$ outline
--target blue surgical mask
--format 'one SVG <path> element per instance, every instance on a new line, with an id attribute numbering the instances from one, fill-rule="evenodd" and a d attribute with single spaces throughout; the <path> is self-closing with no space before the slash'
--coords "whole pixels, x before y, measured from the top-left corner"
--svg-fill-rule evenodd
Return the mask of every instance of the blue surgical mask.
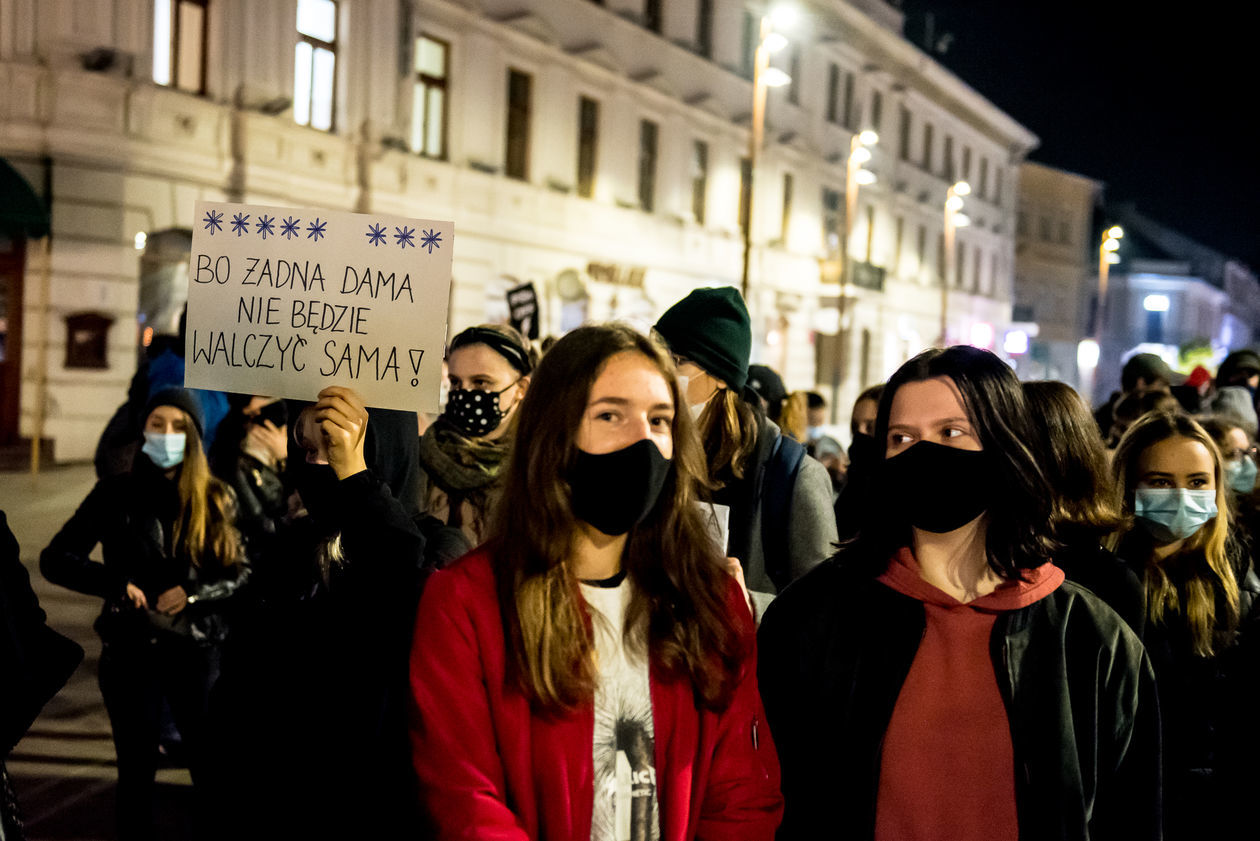
<path id="1" fill-rule="evenodd" d="M 1229 487 L 1238 494 L 1250 494 L 1255 488 L 1258 471 L 1257 465 L 1251 456 L 1244 456 L 1238 460 L 1226 464 L 1226 476 Z"/>
<path id="2" fill-rule="evenodd" d="M 186 445 L 186 433 L 159 433 L 144 431 L 145 442 L 141 450 L 159 468 L 165 470 L 175 467 L 183 461 Z"/>
<path id="3" fill-rule="evenodd" d="M 1158 543 L 1170 543 L 1190 537 L 1218 514 L 1215 489 L 1140 488 L 1135 491 L 1135 514 L 1139 522 Z"/>

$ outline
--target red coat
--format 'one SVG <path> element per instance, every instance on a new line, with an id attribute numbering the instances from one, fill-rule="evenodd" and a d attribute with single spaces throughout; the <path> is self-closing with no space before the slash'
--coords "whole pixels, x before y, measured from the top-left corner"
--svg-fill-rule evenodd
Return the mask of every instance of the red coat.
<path id="1" fill-rule="evenodd" d="M 588 703 L 569 715 L 545 717 L 533 714 L 524 694 L 505 680 L 506 648 L 489 554 L 480 550 L 430 577 L 420 604 L 411 658 L 412 750 L 424 805 L 432 819 L 438 839 L 476 839 L 486 841 L 590 841 L 593 800 L 593 705 Z M 755 673 L 755 656 L 749 656 L 729 707 L 721 714 L 697 709 L 689 681 L 662 676 L 654 662 L 650 667 L 661 841 L 771 841 L 782 815 L 778 761 L 762 709 Z M 754 624 L 737 597 L 732 599 L 732 615 L 745 625 L 751 643 Z"/>

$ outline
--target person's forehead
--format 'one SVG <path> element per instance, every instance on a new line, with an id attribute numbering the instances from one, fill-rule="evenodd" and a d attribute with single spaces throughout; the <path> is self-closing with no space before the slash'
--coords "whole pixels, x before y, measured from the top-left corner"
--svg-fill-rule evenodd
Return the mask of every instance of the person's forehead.
<path id="1" fill-rule="evenodd" d="M 955 383 L 949 377 L 936 377 L 926 380 L 907 383 L 898 388 L 894 395 L 890 413 L 890 424 L 915 421 L 924 422 L 939 418 L 968 417 Z"/>
<path id="2" fill-rule="evenodd" d="M 625 352 L 616 355 L 608 360 L 592 385 L 588 401 L 593 403 L 603 399 L 613 399 L 648 402 L 646 403 L 672 402 L 672 396 L 667 382 L 654 363 L 640 353 Z"/>
<path id="3" fill-rule="evenodd" d="M 1203 443 L 1197 440 L 1181 436 L 1161 440 L 1146 448 L 1139 457 L 1138 465 L 1141 472 L 1192 473 L 1212 471 L 1214 463 L 1211 453 Z"/>

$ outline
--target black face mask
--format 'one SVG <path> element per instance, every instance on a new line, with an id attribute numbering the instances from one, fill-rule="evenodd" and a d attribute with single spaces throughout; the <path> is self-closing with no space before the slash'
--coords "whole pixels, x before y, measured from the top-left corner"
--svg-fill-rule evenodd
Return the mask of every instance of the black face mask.
<path id="1" fill-rule="evenodd" d="M 886 460 L 883 465 L 885 496 L 888 504 L 895 506 L 909 525 L 933 533 L 945 533 L 959 528 L 973 520 L 988 509 L 992 500 L 995 480 L 992 462 L 983 451 L 970 451 L 924 441 L 920 441 L 896 456 Z"/>
<path id="2" fill-rule="evenodd" d="M 670 469 L 671 461 L 663 456 L 655 444 L 646 438 L 630 446 L 610 453 L 596 455 L 579 450 L 575 464 L 567 477 L 572 490 L 573 510 L 577 517 L 605 534 L 613 536 L 625 534 L 645 519 L 655 506 Z"/>
<path id="3" fill-rule="evenodd" d="M 860 472 L 866 472 L 872 469 L 882 459 L 884 454 L 874 437 L 861 433 L 855 433 L 848 451 L 850 469 L 856 469 Z"/>

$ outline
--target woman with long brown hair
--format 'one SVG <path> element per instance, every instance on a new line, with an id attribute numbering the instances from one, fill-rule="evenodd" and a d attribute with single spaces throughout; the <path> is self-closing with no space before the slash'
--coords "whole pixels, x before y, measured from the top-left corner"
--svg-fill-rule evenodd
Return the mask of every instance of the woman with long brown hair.
<path id="1" fill-rule="evenodd" d="M 1166 839 L 1224 837 L 1239 795 L 1245 790 L 1243 773 L 1253 774 L 1257 746 L 1254 718 L 1260 636 L 1260 581 L 1233 532 L 1223 458 L 1209 434 L 1189 416 L 1173 412 L 1154 412 L 1142 417 L 1127 430 L 1116 451 L 1113 468 L 1129 523 L 1111 541 L 1143 578 L 1146 600 L 1145 643 L 1157 674 L 1164 739 Z"/>
<path id="2" fill-rule="evenodd" d="M 144 414 L 143 446 L 130 473 L 101 480 L 41 555 L 41 571 L 50 582 L 105 599 L 96 627 L 104 645 L 100 663 L 100 686 L 112 726 L 118 764 L 117 813 L 119 836 L 122 840 L 153 838 L 152 795 L 159 754 L 163 704 L 168 705 L 180 734 L 183 753 L 196 782 L 203 768 L 203 731 L 210 690 L 218 674 L 220 649 L 229 629 L 229 605 L 249 571 L 235 523 L 235 505 L 230 489 L 211 475 L 201 441 L 201 411 L 194 397 L 183 389 L 163 389 L 150 398 Z M 88 557 L 98 543 L 103 546 L 103 565 Z"/>
<path id="3" fill-rule="evenodd" d="M 705 466 L 672 364 L 656 345 L 627 326 L 580 327 L 556 343 L 540 363 L 518 416 L 517 436 L 494 529 L 487 545 L 430 578 L 419 609 L 411 663 L 413 757 L 424 803 L 438 839 L 477 837 L 546 841 L 633 839 L 771 839 L 781 811 L 777 761 L 757 696 L 752 617 L 702 517 L 695 490 Z"/>

